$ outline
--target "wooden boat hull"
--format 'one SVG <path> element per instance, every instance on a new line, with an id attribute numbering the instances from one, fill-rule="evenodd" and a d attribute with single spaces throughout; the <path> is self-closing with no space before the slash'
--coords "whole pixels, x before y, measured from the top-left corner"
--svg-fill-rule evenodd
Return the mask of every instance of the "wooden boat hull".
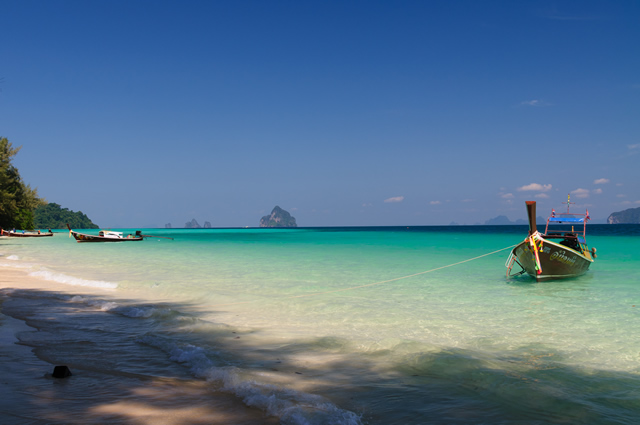
<path id="1" fill-rule="evenodd" d="M 528 241 L 523 241 L 514 248 L 512 252 L 518 262 L 527 274 L 539 281 L 576 277 L 586 273 L 593 260 L 587 251 L 587 257 L 582 253 L 550 240 L 544 239 L 540 245 L 540 239 L 537 242 L 539 248 L 538 253 L 541 269 L 541 274 L 536 269 L 536 257 L 532 247 Z"/>
<path id="2" fill-rule="evenodd" d="M 50 237 L 54 235 L 53 233 L 39 233 L 41 234 L 33 233 L 20 233 L 8 232 L 4 231 L 3 234 L 4 236 L 13 237 Z"/>
<path id="3" fill-rule="evenodd" d="M 122 242 L 141 241 L 145 238 L 142 237 L 124 238 L 102 237 L 104 236 L 92 235 L 84 234 L 72 231 L 71 233 L 77 242 Z"/>

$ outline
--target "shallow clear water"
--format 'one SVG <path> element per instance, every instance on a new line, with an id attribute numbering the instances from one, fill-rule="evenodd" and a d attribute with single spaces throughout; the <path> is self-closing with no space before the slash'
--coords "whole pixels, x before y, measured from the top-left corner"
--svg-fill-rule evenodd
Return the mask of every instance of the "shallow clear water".
<path id="1" fill-rule="evenodd" d="M 509 250 L 492 253 L 520 242 L 526 234 L 526 226 L 466 227 L 294 229 L 146 229 L 142 233 L 175 238 L 111 244 L 79 244 L 62 232 L 51 238 L 0 241 L 0 274 L 3 267 L 23 267 L 36 276 L 67 285 L 76 298 L 48 293 L 10 293 L 15 310 L 21 304 L 23 316 L 43 328 L 54 327 L 69 340 L 64 349 L 48 340 L 29 342 L 51 358 L 69 357 L 70 346 L 80 365 L 84 355 L 111 357 L 118 353 L 117 368 L 157 376 L 183 374 L 208 381 L 212 388 L 237 397 L 286 423 L 635 423 L 640 414 L 640 343 L 638 255 L 640 227 L 592 226 L 587 238 L 590 246 L 598 249 L 599 257 L 587 274 L 572 280 L 537 283 L 526 277 L 507 281 L 504 266 Z M 54 324 L 40 317 L 35 305 L 62 308 Z M 63 314 L 70 305 L 80 315 Z"/>

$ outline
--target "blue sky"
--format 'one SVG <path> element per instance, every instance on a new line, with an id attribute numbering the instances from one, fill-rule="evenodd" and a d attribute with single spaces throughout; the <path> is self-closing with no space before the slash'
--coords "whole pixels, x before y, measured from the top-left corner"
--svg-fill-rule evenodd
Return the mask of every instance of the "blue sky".
<path id="1" fill-rule="evenodd" d="M 560 208 L 570 192 L 577 212 L 588 208 L 594 220 L 604 220 L 612 212 L 640 206 L 640 38 L 640 3 L 635 1 L 221 1 L 1 1 L 0 134 L 22 149 L 14 162 L 24 179 L 49 201 L 86 214 L 101 227 L 180 227 L 193 218 L 217 227 L 255 226 L 276 204 L 292 213 L 300 226 L 418 225 L 475 224 L 503 214 L 513 220 L 526 217 L 524 200 L 537 200 L 539 216 Z"/>

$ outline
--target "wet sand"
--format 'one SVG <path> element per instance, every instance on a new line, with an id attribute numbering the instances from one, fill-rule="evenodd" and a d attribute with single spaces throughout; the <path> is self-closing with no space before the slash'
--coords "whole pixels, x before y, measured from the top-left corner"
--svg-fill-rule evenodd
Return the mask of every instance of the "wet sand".
<path id="1" fill-rule="evenodd" d="M 250 408 L 233 396 L 211 390 L 203 380 L 159 377 L 131 374 L 107 374 L 93 370 L 71 369 L 72 377 L 58 379 L 51 377 L 55 365 L 37 357 L 32 347 L 22 344 L 20 340 L 20 333 L 40 331 L 22 321 L 4 314 L 3 305 L 0 305 L 0 423 L 5 424 L 110 424 L 170 425 L 211 424 L 274 424 L 279 422 L 274 418 L 267 418 L 262 411 Z M 43 289 L 67 292 L 65 286 L 35 278 L 20 270 L 0 268 L 0 289 Z M 73 287 L 73 293 L 85 292 L 83 288 Z M 4 301 L 11 296 L 9 291 L 0 300 Z"/>

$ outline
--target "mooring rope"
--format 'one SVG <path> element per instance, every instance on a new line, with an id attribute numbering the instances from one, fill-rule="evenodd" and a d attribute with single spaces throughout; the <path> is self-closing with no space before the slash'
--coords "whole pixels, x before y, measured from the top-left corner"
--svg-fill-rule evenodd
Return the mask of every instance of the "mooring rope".
<path id="1" fill-rule="evenodd" d="M 310 297 L 334 293 L 342 292 L 374 286 L 401 280 L 429 273 L 458 265 L 472 261 L 501 252 L 505 250 L 510 249 L 516 246 L 517 244 L 475 257 L 447 265 L 424 271 L 400 277 L 382 281 L 345 288 L 338 289 L 291 296 L 280 298 L 278 300 L 294 299 L 299 298 Z M 244 304 L 256 302 L 259 300 L 251 300 L 249 301 L 245 301 L 219 304 L 209 305 L 213 307 Z"/>

